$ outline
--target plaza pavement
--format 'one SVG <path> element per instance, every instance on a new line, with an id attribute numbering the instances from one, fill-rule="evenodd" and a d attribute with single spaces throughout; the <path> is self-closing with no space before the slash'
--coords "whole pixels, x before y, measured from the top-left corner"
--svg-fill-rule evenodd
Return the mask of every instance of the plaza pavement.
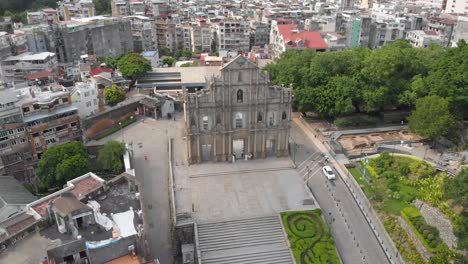
<path id="1" fill-rule="evenodd" d="M 148 232 L 149 244 L 149 248 L 153 257 L 157 258 L 161 264 L 173 264 L 171 225 L 170 217 L 169 190 L 168 142 L 170 137 L 183 137 L 183 122 L 180 120 L 181 116 L 175 116 L 178 121 L 163 119 L 157 120 L 150 118 L 140 118 L 133 124 L 109 136 L 98 141 L 89 142 L 89 144 L 104 144 L 109 140 L 123 141 L 131 145 L 134 153 L 133 160 L 136 176 L 143 187 L 141 191 L 146 223 L 145 227 Z"/>

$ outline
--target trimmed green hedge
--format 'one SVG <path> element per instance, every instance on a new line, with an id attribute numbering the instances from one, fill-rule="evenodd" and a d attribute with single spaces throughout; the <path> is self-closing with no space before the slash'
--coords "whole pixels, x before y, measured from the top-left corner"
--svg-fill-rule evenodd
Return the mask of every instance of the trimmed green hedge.
<path id="1" fill-rule="evenodd" d="M 315 210 L 299 211 L 285 212 L 281 213 L 282 222 L 287 234 L 297 264 L 339 264 L 340 262 L 336 251 L 334 242 L 329 231 L 322 218 L 320 209 Z"/>
<path id="2" fill-rule="evenodd" d="M 350 117 L 346 117 L 338 118 L 334 121 L 334 125 L 340 127 L 358 126 L 367 125 L 374 125 L 378 123 L 379 119 L 375 117 L 369 116 L 352 116 Z"/>

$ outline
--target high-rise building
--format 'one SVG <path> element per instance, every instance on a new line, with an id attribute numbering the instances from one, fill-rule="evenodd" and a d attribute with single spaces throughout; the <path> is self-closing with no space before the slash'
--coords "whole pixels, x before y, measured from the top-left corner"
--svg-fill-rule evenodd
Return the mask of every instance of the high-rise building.
<path id="1" fill-rule="evenodd" d="M 446 6 L 445 8 L 445 12 L 448 13 L 449 13 L 468 14 L 468 0 L 447 0 Z"/>

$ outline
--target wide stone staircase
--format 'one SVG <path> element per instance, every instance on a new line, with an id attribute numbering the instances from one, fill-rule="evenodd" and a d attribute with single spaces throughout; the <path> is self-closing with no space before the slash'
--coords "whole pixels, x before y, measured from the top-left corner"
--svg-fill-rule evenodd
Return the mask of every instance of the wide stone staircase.
<path id="1" fill-rule="evenodd" d="M 202 264 L 268 264 L 292 264 L 292 258 L 286 242 L 286 238 L 283 233 L 281 223 L 277 214 L 273 216 L 269 216 L 218 222 L 198 224 L 197 230 L 198 230 L 199 247 L 201 254 Z"/>

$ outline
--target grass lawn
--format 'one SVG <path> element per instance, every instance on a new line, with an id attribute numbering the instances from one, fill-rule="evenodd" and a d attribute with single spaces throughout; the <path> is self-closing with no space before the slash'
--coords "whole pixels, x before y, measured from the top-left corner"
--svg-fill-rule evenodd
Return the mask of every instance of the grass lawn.
<path id="1" fill-rule="evenodd" d="M 401 210 L 409 205 L 405 202 L 400 200 L 392 199 L 388 199 L 384 201 L 383 206 L 383 210 L 388 213 L 395 215 L 400 215 Z"/>
<path id="2" fill-rule="evenodd" d="M 363 190 L 367 197 L 370 198 L 373 196 L 373 192 L 371 187 L 369 183 L 363 178 L 360 171 L 356 168 L 349 168 L 348 170 L 358 183 L 359 185 L 364 186 Z"/>
<path id="3" fill-rule="evenodd" d="M 321 212 L 320 208 L 315 210 L 299 211 L 285 212 L 281 213 L 282 222 L 287 234 L 297 264 L 339 264 L 340 261 L 336 252 L 335 245 L 330 233 L 321 216 Z"/>

